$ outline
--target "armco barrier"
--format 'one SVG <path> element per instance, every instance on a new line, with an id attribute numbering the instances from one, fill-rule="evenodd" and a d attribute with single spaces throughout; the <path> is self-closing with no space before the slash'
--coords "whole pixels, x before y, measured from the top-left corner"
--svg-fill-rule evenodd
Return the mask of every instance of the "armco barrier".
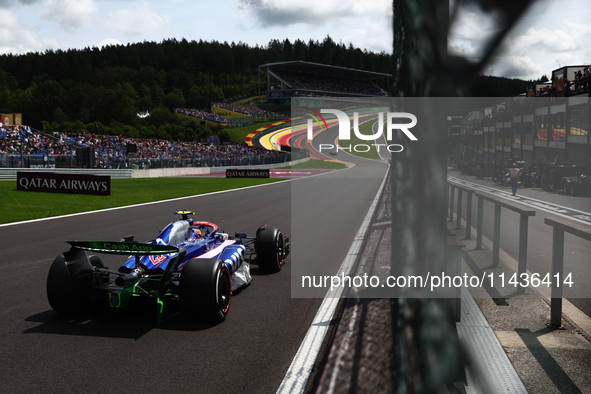
<path id="1" fill-rule="evenodd" d="M 291 162 L 261 165 L 255 165 L 251 166 L 247 165 L 242 166 L 220 167 L 210 167 L 210 173 L 225 173 L 227 169 L 271 169 L 281 167 L 285 167 L 298 164 L 309 160 L 309 157 L 297 160 Z"/>
<path id="2" fill-rule="evenodd" d="M 142 170 L 122 169 L 48 169 L 26 168 L 4 168 L 0 169 L 0 179 L 13 180 L 17 179 L 17 172 L 22 171 L 64 173 L 101 175 L 109 176 L 113 179 L 120 178 L 140 178 L 163 177 L 170 177 L 188 175 L 200 175 L 214 173 L 225 173 L 226 169 L 270 169 L 280 167 L 284 167 L 298 164 L 309 160 L 309 158 L 305 158 L 289 162 L 261 165 L 218 167 L 191 167 L 169 168 L 163 168 Z"/>
<path id="3" fill-rule="evenodd" d="M 139 170 L 133 170 L 132 177 L 135 178 L 149 178 L 172 177 L 178 176 L 197 175 L 203 175 L 210 174 L 211 167 L 181 167 L 179 168 L 162 168 Z"/>
<path id="4" fill-rule="evenodd" d="M 70 169 L 50 168 L 46 169 L 30 168 L 2 168 L 0 171 L 0 179 L 17 180 L 17 172 L 41 172 L 64 173 L 75 174 L 98 175 L 109 176 L 112 178 L 131 178 L 133 170 L 129 169 Z"/>
<path id="5" fill-rule="evenodd" d="M 564 240 L 564 233 L 567 232 L 585 240 L 591 241 L 591 227 L 561 218 L 545 218 L 544 223 L 553 227 L 552 260 L 552 278 L 559 278 L 557 286 L 552 279 L 551 298 L 551 306 L 550 327 L 557 328 L 561 326 L 562 302 L 562 286 L 559 285 L 563 277 Z"/>

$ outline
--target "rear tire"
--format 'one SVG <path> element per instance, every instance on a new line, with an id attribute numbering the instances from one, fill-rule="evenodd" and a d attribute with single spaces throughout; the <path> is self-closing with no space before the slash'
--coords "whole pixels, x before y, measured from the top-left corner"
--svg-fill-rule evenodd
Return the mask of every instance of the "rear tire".
<path id="1" fill-rule="evenodd" d="M 285 262 L 286 252 L 285 238 L 279 229 L 275 228 L 262 228 L 257 234 L 255 248 L 259 267 L 268 272 L 277 272 L 281 270 Z"/>
<path id="2" fill-rule="evenodd" d="M 50 268 L 47 279 L 46 287 L 48 300 L 52 308 L 59 313 L 70 314 L 76 314 L 82 312 L 90 306 L 91 302 L 92 278 L 87 274 L 92 274 L 93 270 L 92 266 L 88 260 L 80 258 L 77 262 L 67 265 L 61 255 L 55 259 Z"/>
<path id="3" fill-rule="evenodd" d="M 231 282 L 229 270 L 224 262 L 218 259 L 194 259 L 188 261 L 182 268 L 180 279 L 180 304 L 182 312 L 186 319 L 190 321 L 205 321 L 213 323 L 220 323 L 225 319 L 230 307 L 231 297 Z"/>

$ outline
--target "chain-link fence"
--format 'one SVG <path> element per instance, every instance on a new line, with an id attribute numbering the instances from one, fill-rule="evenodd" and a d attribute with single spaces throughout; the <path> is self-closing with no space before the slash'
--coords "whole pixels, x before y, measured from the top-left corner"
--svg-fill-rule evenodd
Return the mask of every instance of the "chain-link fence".
<path id="1" fill-rule="evenodd" d="M 176 158 L 163 154 L 140 158 L 127 156 L 121 156 L 113 157 L 108 154 L 98 154 L 95 159 L 90 162 L 80 159 L 76 154 L 60 155 L 18 155 L 0 154 L 0 168 L 89 168 L 112 169 L 150 169 L 196 167 L 221 167 L 244 166 L 267 165 L 285 163 L 306 158 L 308 153 L 301 151 L 287 152 L 271 151 L 273 152 L 233 157 L 218 157 L 205 155 L 197 158 Z"/>
<path id="2" fill-rule="evenodd" d="M 393 0 L 393 33 L 394 83 L 391 94 L 396 97 L 450 97 L 474 95 L 475 80 L 492 58 L 506 35 L 519 19 L 532 1 L 518 1 L 458 0 L 451 2 L 432 0 Z M 430 142 L 392 158 L 392 214 L 393 219 L 391 272 L 417 270 L 417 265 L 428 266 L 445 265 L 446 245 L 445 206 L 446 196 L 446 174 L 445 137 L 437 128 L 424 124 L 421 130 L 422 141 Z M 439 392 L 441 387 L 461 380 L 464 373 L 461 350 L 453 321 L 441 299 L 415 298 L 391 299 L 392 321 L 396 344 L 392 353 L 397 393 L 424 393 Z M 448 53 L 448 35 L 461 7 L 475 3 L 485 12 L 496 16 L 497 28 L 493 37 L 486 43 L 479 61 L 474 62 Z M 424 117 L 428 123 L 438 115 L 434 108 L 433 115 Z M 406 111 L 403 101 L 396 110 Z M 423 248 L 428 240 L 430 248 Z"/>

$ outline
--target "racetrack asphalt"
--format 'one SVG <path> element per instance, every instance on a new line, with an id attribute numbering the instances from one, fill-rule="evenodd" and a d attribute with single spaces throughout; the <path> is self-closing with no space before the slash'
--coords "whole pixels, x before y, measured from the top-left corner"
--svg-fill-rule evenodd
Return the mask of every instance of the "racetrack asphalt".
<path id="1" fill-rule="evenodd" d="M 242 190 L 37 222 L 0 227 L 0 236 L 3 241 L 0 284 L 0 353 L 4 357 L 0 367 L 0 392 L 21 393 L 39 392 L 54 393 L 104 392 L 120 391 L 141 392 L 271 393 L 277 390 L 321 302 L 322 290 L 302 298 L 292 298 L 292 272 L 303 261 L 322 272 L 336 273 L 379 187 L 387 168 L 386 163 L 349 157 L 356 166 L 322 175 Z M 292 241 L 292 253 L 281 273 L 264 275 L 253 265 L 253 283 L 233 297 L 230 312 L 225 322 L 214 326 L 188 323 L 178 314 L 160 325 L 156 325 L 153 306 L 140 306 L 110 311 L 103 315 L 71 317 L 59 315 L 49 307 L 45 291 L 47 273 L 54 258 L 68 249 L 68 240 L 117 240 L 132 233 L 138 241 L 153 239 L 165 225 L 176 218 L 172 213 L 183 208 L 196 211 L 195 219 L 213 221 L 231 233 L 240 231 L 252 234 L 263 224 L 280 228 Z M 110 268 L 117 268 L 118 260 L 111 256 L 104 259 Z"/>

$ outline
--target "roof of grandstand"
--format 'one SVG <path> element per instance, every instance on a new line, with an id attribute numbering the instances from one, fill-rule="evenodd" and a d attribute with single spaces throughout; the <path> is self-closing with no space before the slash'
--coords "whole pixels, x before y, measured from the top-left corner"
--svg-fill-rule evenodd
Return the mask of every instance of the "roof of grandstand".
<path id="1" fill-rule="evenodd" d="M 270 63 L 260 65 L 259 68 L 275 68 L 280 70 L 304 72 L 311 72 L 317 74 L 337 74 L 343 76 L 366 80 L 372 80 L 392 77 L 392 75 L 388 74 L 362 70 L 328 65 L 298 60 L 299 61 L 293 61 Z"/>
<path id="2" fill-rule="evenodd" d="M 374 81 L 392 77 L 389 74 L 328 65 L 303 61 L 289 61 L 283 62 L 267 63 L 259 66 L 259 70 L 265 67 L 268 71 L 268 76 L 272 75 L 280 84 L 272 87 L 269 79 L 267 79 L 267 92 L 273 91 L 268 98 L 275 99 L 302 94 L 309 95 L 328 94 L 342 96 L 358 96 L 385 95 L 385 92 L 375 85 Z"/>

